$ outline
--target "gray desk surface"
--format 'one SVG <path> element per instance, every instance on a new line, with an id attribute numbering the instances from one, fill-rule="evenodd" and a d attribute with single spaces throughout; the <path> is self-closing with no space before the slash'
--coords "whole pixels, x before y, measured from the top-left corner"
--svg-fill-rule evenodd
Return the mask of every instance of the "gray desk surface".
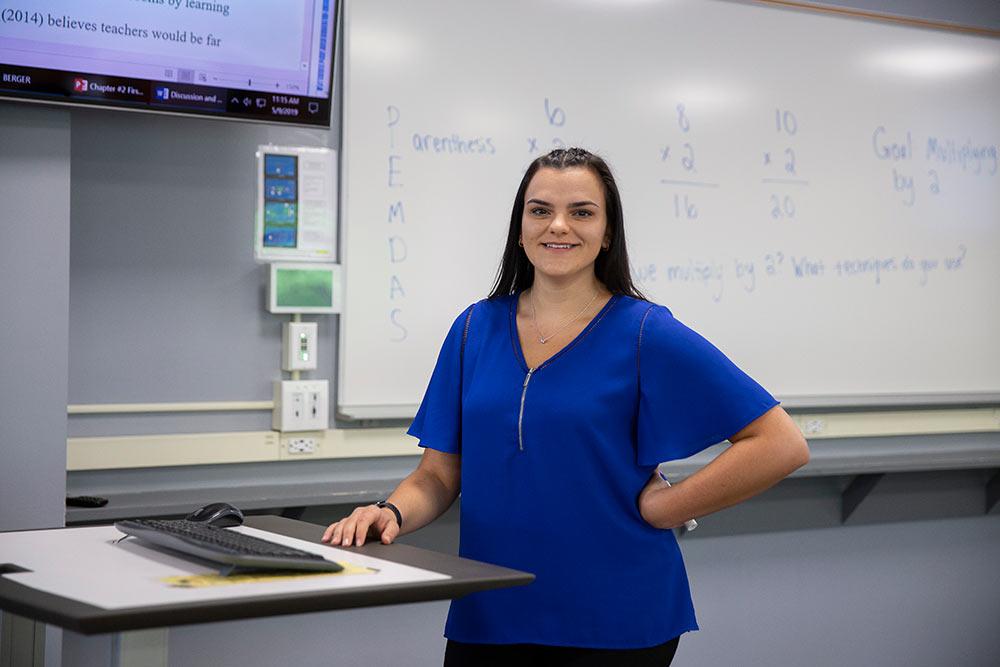
<path id="1" fill-rule="evenodd" d="M 455 598 L 475 591 L 529 584 L 535 577 L 531 574 L 401 544 L 386 545 L 370 543 L 356 549 L 359 553 L 450 575 L 449 579 L 407 584 L 400 584 L 266 596 L 109 610 L 33 589 L 0 577 L 0 609 L 34 620 L 49 623 L 84 634 L 116 632 L 240 619 Z M 246 525 L 318 543 L 324 527 L 275 516 L 248 517 Z"/>

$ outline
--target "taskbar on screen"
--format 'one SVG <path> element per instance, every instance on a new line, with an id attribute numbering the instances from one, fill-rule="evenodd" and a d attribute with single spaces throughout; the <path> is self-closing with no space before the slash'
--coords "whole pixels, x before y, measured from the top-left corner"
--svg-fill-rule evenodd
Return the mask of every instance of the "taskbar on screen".
<path id="1" fill-rule="evenodd" d="M 330 120 L 330 99 L 307 97 L 297 93 L 269 92 L 203 86 L 186 83 L 153 81 L 140 79 L 17 66 L 0 63 L 0 96 L 54 102 L 75 103 L 219 117 L 328 127 Z"/>

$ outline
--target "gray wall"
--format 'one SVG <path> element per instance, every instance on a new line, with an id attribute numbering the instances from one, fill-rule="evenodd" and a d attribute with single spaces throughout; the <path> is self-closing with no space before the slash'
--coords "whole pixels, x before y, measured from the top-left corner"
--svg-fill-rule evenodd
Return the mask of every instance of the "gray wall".
<path id="1" fill-rule="evenodd" d="M 0 531 L 63 526 L 66 455 L 66 419 L 70 227 L 70 120 L 67 111 L 0 104 L 0 286 L 0 407 Z"/>
<path id="2" fill-rule="evenodd" d="M 0 102 L 0 280 L 6 287 L 0 302 L 0 530 L 61 525 L 65 473 L 66 402 L 88 402 L 268 399 L 269 382 L 277 377 L 280 320 L 263 312 L 263 275 L 251 259 L 253 151 L 261 143 L 338 146 L 338 133 L 89 110 L 63 111 Z M 840 479 L 788 482 L 744 506 L 710 518 L 683 543 L 703 631 L 682 641 L 678 665 L 991 664 L 1000 650 L 994 630 L 1000 617 L 994 564 L 1000 561 L 1000 515 L 981 516 L 983 475 L 957 473 L 886 479 L 848 527 L 838 525 Z M 445 603 L 434 603 L 175 629 L 171 636 L 171 665 L 267 665 L 294 661 L 303 665 L 426 665 L 439 661 Z M 166 417 L 73 417 L 68 426 L 71 436 L 267 429 L 266 413 Z M 857 0 L 835 4 L 1000 28 L 1000 4 L 987 0 Z M 69 633 L 65 643 L 66 665 L 89 665 L 108 655 L 108 638 L 85 638 Z M 433 548 L 452 549 L 456 540 L 456 511 L 412 539 Z M 321 321 L 320 376 L 335 378 L 336 318 Z M 104 490 L 134 482 L 136 473 L 101 474 Z M 331 468 L 331 484 L 345 474 L 364 475 L 365 462 Z M 232 467 L 230 479 L 265 476 L 267 467 Z M 322 508 L 305 517 L 323 524 L 347 508 Z M 22 352 L 30 342 L 47 350 L 42 362 Z"/>
<path id="3" fill-rule="evenodd" d="M 264 309 L 265 269 L 252 258 L 256 150 L 260 144 L 326 146 L 336 135 L 327 131 L 113 112 L 74 109 L 72 140 L 72 231 L 69 388 L 69 403 L 271 400 L 271 380 L 280 379 L 281 322 L 290 318 L 268 314 Z M 75 416 L 70 419 L 71 436 L 270 429 L 270 413 L 166 416 Z M 319 377 L 333 378 L 335 352 L 332 317 L 320 317 Z"/>

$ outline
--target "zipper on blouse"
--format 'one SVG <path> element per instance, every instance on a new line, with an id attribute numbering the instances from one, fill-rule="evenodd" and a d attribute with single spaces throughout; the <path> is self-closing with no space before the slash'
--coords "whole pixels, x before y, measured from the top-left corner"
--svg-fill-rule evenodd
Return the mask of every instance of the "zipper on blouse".
<path id="1" fill-rule="evenodd" d="M 520 402 L 520 408 L 518 418 L 518 445 L 520 451 L 524 451 L 523 444 L 523 428 L 522 424 L 526 393 L 529 383 L 533 373 L 536 369 L 529 369 L 525 378 L 522 389 L 522 394 Z"/>

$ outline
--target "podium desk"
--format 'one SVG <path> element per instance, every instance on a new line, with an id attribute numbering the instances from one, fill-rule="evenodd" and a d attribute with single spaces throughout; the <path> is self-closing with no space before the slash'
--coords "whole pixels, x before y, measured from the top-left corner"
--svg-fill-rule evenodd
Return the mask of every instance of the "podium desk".
<path id="1" fill-rule="evenodd" d="M 301 578 L 286 585 L 266 583 L 267 593 L 256 594 L 254 583 L 215 587 L 212 599 L 154 599 L 120 603 L 105 606 L 82 601 L 74 586 L 59 587 L 59 578 L 85 580 L 95 574 L 86 567 L 85 548 L 108 550 L 108 526 L 0 533 L 0 609 L 3 613 L 3 660 L 0 664 L 36 664 L 42 629 L 46 623 L 84 634 L 114 633 L 112 665 L 166 665 L 167 629 L 171 626 L 457 598 L 476 591 L 529 584 L 535 577 L 531 574 L 402 544 L 367 543 L 362 547 L 338 549 L 333 558 L 340 561 L 345 552 L 365 559 L 374 558 L 387 564 L 386 572 L 397 565 L 420 569 L 426 576 L 420 581 L 391 580 L 369 575 L 357 575 L 349 587 L 320 590 L 303 590 Z M 112 556 L 127 563 L 115 584 L 127 591 L 130 578 L 149 587 L 148 578 L 178 558 L 129 538 L 127 555 L 116 549 Z M 317 545 L 325 527 L 276 516 L 250 516 L 244 526 Z M 46 572 L 31 569 L 32 563 L 16 563 L 17 545 L 23 552 L 26 539 L 66 547 L 47 552 L 47 556 L 34 562 L 35 568 L 51 570 L 52 578 L 44 589 L 18 581 L 26 571 L 43 578 Z M 210 570 L 201 563 L 188 566 L 192 572 Z M 24 662 L 29 655 L 37 656 L 30 662 Z M 91 535 L 101 536 L 99 545 Z M 140 576 L 146 568 L 150 576 Z"/>

